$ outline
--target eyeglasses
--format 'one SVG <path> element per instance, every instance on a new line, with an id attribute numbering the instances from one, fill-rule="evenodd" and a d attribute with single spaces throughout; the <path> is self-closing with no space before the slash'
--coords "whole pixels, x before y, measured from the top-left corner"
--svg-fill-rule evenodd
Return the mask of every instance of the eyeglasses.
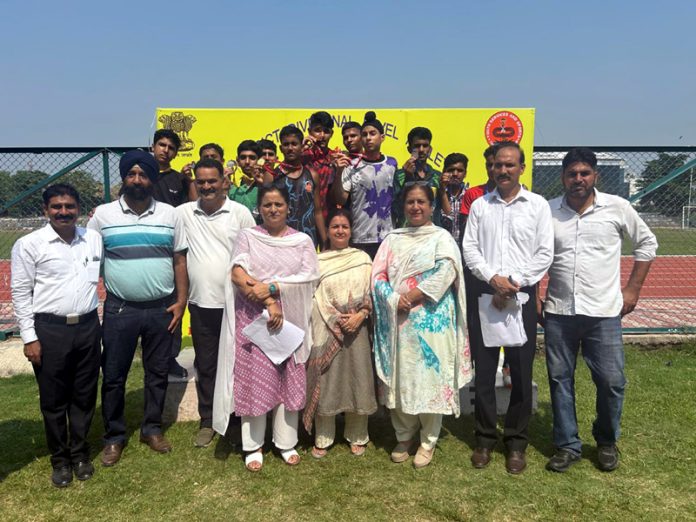
<path id="1" fill-rule="evenodd" d="M 427 181 L 419 180 L 417 181 L 411 181 L 407 182 L 404 184 L 404 188 L 406 188 L 414 186 L 418 186 L 429 187 L 431 182 Z"/>

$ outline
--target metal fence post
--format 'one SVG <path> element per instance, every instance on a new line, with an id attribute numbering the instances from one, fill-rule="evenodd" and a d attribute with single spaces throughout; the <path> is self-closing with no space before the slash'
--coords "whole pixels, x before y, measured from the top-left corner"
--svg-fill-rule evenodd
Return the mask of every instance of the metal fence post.
<path id="1" fill-rule="evenodd" d="M 110 176 L 109 157 L 109 153 L 108 149 L 103 149 L 101 154 L 102 154 L 103 175 L 104 191 L 104 202 L 111 202 L 111 189 Z"/>

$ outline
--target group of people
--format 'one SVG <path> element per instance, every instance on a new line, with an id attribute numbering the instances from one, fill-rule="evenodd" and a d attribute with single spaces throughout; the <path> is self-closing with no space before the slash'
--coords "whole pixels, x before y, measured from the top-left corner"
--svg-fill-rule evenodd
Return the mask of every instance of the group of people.
<path id="1" fill-rule="evenodd" d="M 618 437 L 625 382 L 620 319 L 634 308 L 657 247 L 655 237 L 626 200 L 597 191 L 597 158 L 589 149 L 571 149 L 561 164 L 564 194 L 549 202 L 520 185 L 526 159 L 518 144 L 504 141 L 486 149 L 487 183 L 470 188 L 464 183 L 468 158 L 459 152 L 446 157 L 442 174 L 428 164 L 433 133 L 421 126 L 408 134 L 409 159 L 399 168 L 397 160 L 380 152 L 385 128 L 371 111 L 361 125 L 352 121 L 342 127 L 344 150 L 329 150 L 334 120 L 323 110 L 310 116 L 308 137 L 291 124 L 280 131 L 280 162 L 273 142 L 246 140 L 238 146 L 236 162 L 225 163 L 223 150 L 217 143 L 201 146 L 199 161 L 177 172 L 170 168 L 181 142 L 174 132 L 160 129 L 154 136 L 152 153 L 137 150 L 124 153 L 119 166 L 123 182 L 120 199 L 97 207 L 85 228 L 77 226 L 81 197 L 70 185 L 54 184 L 42 194 L 48 225 L 16 241 L 12 254 L 13 301 L 27 358 L 34 364 L 56 487 L 93 476 L 86 437 L 94 412 L 100 366 L 104 445 L 101 461 L 107 468 L 120 461 L 127 439 L 124 412 L 126 379 L 140 338 L 144 373 L 145 405 L 139 440 L 158 453 L 172 448 L 162 433 L 162 415 L 169 374 L 183 375 L 175 361 L 180 345 L 180 322 L 186 306 L 190 310 L 200 422 L 193 444 L 204 448 L 238 422 L 247 470 L 262 469 L 267 417 L 271 416 L 273 444 L 286 464 L 296 466 L 299 422 L 315 437 L 311 456 L 322 459 L 336 440 L 336 415 L 345 414 L 344 435 L 353 455 L 363 455 L 369 441 L 368 420 L 381 404 L 388 409 L 397 440 L 390 459 L 423 468 L 432 461 L 444 415 L 460 415 L 459 390 L 474 377 L 476 444 L 471 459 L 474 468 L 487 467 L 498 439 L 495 382 L 500 349 L 503 345 L 513 387 L 502 433 L 508 473 L 523 473 L 532 405 L 532 372 L 538 322 L 544 326 L 556 449 L 546 468 L 562 473 L 580 458 L 581 447 L 575 413 L 574 370 L 580 345 L 597 387 L 597 417 L 593 426 L 600 469 L 610 471 L 618 467 Z M 490 311 L 506 312 L 521 325 L 519 342 L 489 341 Z M 618 273 L 623 236 L 633 240 L 635 263 L 627 284 L 622 290 Z M 97 284 L 101 273 L 107 292 L 101 326 L 97 314 Z M 546 273 L 550 279 L 544 303 L 537 288 Z M 277 340 L 295 338 L 291 346 Z"/>

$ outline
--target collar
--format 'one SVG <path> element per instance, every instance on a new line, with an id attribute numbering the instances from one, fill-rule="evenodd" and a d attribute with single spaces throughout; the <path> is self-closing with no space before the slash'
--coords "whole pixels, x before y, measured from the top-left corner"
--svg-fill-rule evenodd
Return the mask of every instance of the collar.
<path id="1" fill-rule="evenodd" d="M 46 241 L 49 242 L 59 241 L 67 244 L 57 233 L 53 228 L 49 221 L 41 230 L 40 228 L 41 233 Z M 71 244 L 84 240 L 84 236 L 86 232 L 86 229 L 78 226 L 76 226 L 75 232 L 75 236 Z"/>
<path id="2" fill-rule="evenodd" d="M 507 202 L 503 200 L 498 191 L 497 187 L 492 191 L 485 195 L 491 199 L 496 199 L 502 203 L 507 205 L 511 204 L 519 199 L 521 199 L 525 201 L 529 201 L 529 192 L 522 185 L 519 191 L 515 197 L 511 201 Z"/>
<path id="3" fill-rule="evenodd" d="M 589 207 L 588 210 L 592 209 L 596 207 L 602 207 L 607 205 L 606 196 L 605 194 L 599 191 L 595 188 L 593 189 L 594 193 L 594 200 L 592 206 Z M 574 209 L 573 209 L 568 205 L 566 196 L 558 197 L 558 203 L 557 208 L 560 209 L 562 208 L 570 211 L 576 213 Z"/>
<path id="4" fill-rule="evenodd" d="M 139 215 L 128 206 L 125 200 L 125 196 L 122 195 L 119 199 L 119 204 L 123 213 L 129 213 L 133 214 L 137 216 Z M 154 214 L 156 207 L 157 201 L 152 196 L 150 205 L 141 215 L 145 215 L 149 213 Z"/>
<path id="5" fill-rule="evenodd" d="M 194 214 L 195 213 L 207 216 L 212 216 L 216 215 L 220 213 L 229 212 L 231 211 L 231 200 L 226 196 L 222 206 L 217 210 L 211 214 L 207 214 L 200 206 L 200 198 L 197 200 L 193 210 L 194 210 Z"/>

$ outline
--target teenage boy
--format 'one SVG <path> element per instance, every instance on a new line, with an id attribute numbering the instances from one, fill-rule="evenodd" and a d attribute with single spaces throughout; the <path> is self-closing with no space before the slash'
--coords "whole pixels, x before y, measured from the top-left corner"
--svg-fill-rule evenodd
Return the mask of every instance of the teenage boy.
<path id="1" fill-rule="evenodd" d="M 353 226 L 352 240 L 355 247 L 364 251 L 374 258 L 380 243 L 392 229 L 392 208 L 394 175 L 398 167 L 396 159 L 382 154 L 381 146 L 385 138 L 383 125 L 377 118 L 375 112 L 370 111 L 365 114 L 365 120 L 361 128 L 361 136 L 365 154 L 357 161 L 351 161 L 345 156 L 337 160 L 337 165 L 342 169 L 340 183 L 334 183 L 334 193 L 338 204 L 344 205 L 350 195 Z"/>
<path id="2" fill-rule="evenodd" d="M 329 143 L 333 133 L 334 122 L 330 114 L 325 111 L 320 111 L 310 115 L 308 126 L 308 134 L 304 141 L 304 149 L 301 157 L 304 165 L 319 175 L 319 197 L 322 207 L 322 212 L 325 222 L 328 217 L 329 208 L 336 208 L 333 197 L 329 195 L 329 189 L 334 180 L 336 169 L 329 148 Z"/>
<path id="3" fill-rule="evenodd" d="M 264 183 L 271 183 L 279 187 L 285 187 L 288 191 L 290 198 L 289 212 L 287 222 L 288 226 L 305 233 L 313 239 L 315 245 L 324 244 L 326 239 L 325 226 L 319 192 L 320 182 L 318 174 L 305 167 L 302 162 L 302 154 L 304 138 L 302 131 L 294 125 L 289 125 L 281 129 L 279 137 L 281 142 L 280 148 L 284 158 L 283 162 L 271 173 L 267 170 L 264 175 Z"/>
<path id="4" fill-rule="evenodd" d="M 411 155 L 402 168 L 396 171 L 394 181 L 393 213 L 396 226 L 404 226 L 405 222 L 403 211 L 402 191 L 406 183 L 419 183 L 427 186 L 436 193 L 440 184 L 441 173 L 430 166 L 427 161 L 432 151 L 432 132 L 426 127 L 415 127 L 407 135 L 407 147 Z M 433 223 L 440 226 L 440 200 L 436 197 L 433 212 Z"/>
<path id="5" fill-rule="evenodd" d="M 224 158 L 224 150 L 218 143 L 207 143 L 200 147 L 199 152 L 199 160 L 208 159 L 212 159 L 219 162 L 224 166 L 225 165 Z M 195 167 L 195 163 L 190 163 L 182 167 L 182 172 L 187 178 L 192 179 L 193 177 L 193 171 Z M 225 166 L 224 170 L 226 177 L 232 181 L 231 177 L 235 171 Z M 193 184 L 195 189 L 195 181 Z"/>
<path id="6" fill-rule="evenodd" d="M 259 222 L 259 216 L 257 208 L 257 199 L 258 187 L 263 184 L 263 175 L 257 161 L 261 158 L 261 149 L 255 140 L 243 140 L 237 148 L 237 164 L 239 168 L 238 184 L 234 184 L 230 186 L 228 195 L 230 199 L 245 206 L 252 214 L 257 222 Z"/>
<path id="7" fill-rule="evenodd" d="M 278 161 L 277 150 L 277 146 L 273 141 L 265 139 L 261 139 L 257 141 L 257 143 L 261 150 L 261 158 L 266 162 L 270 162 L 273 168 Z"/>
<path id="8" fill-rule="evenodd" d="M 153 139 L 152 152 L 159 166 L 160 171 L 158 180 L 154 187 L 153 197 L 158 201 L 164 202 L 175 207 L 188 201 L 195 201 L 197 197 L 194 185 L 189 177 L 171 168 L 171 162 L 177 155 L 181 142 L 179 136 L 173 131 L 169 129 L 161 129 L 155 132 Z"/>
<path id="9" fill-rule="evenodd" d="M 342 128 L 342 138 L 344 146 L 348 156 L 355 161 L 358 159 L 363 152 L 363 148 L 361 134 L 361 126 L 358 122 L 350 121 L 344 124 Z"/>
<path id="10" fill-rule="evenodd" d="M 456 242 L 459 240 L 459 219 L 461 202 L 466 192 L 467 187 L 464 181 L 466 175 L 468 163 L 468 159 L 466 155 L 459 153 L 452 153 L 445 158 L 442 176 L 440 180 L 440 185 L 438 191 L 438 197 L 440 201 L 441 211 L 441 225 L 451 233 Z"/>

